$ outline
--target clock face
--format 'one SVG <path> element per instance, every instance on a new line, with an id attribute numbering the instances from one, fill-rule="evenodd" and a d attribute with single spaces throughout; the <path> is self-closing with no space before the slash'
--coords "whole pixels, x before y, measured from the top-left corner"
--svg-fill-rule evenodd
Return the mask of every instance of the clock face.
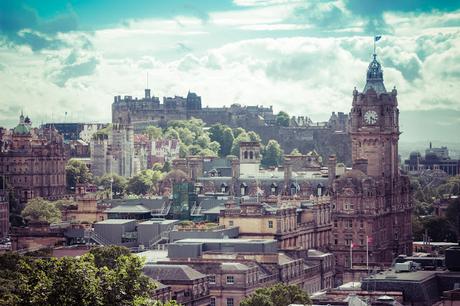
<path id="1" fill-rule="evenodd" d="M 364 115 L 364 119 L 367 124 L 376 124 L 378 119 L 378 114 L 374 111 L 367 111 Z"/>

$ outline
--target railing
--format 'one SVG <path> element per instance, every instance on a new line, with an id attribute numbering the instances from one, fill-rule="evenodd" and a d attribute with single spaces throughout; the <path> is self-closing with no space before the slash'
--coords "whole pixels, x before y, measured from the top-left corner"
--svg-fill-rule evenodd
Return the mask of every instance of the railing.
<path id="1" fill-rule="evenodd" d="M 151 249 L 153 248 L 161 242 L 164 241 L 168 242 L 169 240 L 169 230 L 167 230 L 160 233 L 160 234 L 152 238 L 149 242 L 148 248 Z"/>
<path id="2" fill-rule="evenodd" d="M 85 233 L 85 238 L 88 237 L 90 241 L 91 240 L 92 240 L 98 244 L 102 246 L 109 245 L 113 244 L 105 238 L 97 234 L 96 232 L 92 231 L 88 231 L 86 232 Z M 88 235 L 88 236 L 86 235 L 87 233 Z"/>

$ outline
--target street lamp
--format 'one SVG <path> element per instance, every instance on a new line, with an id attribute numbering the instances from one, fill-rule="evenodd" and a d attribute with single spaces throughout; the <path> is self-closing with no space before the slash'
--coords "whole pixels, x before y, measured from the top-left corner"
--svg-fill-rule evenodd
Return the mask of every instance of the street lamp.
<path id="1" fill-rule="evenodd" d="M 110 179 L 110 200 L 114 199 L 113 198 L 113 181 L 114 183 L 113 175 Z"/>

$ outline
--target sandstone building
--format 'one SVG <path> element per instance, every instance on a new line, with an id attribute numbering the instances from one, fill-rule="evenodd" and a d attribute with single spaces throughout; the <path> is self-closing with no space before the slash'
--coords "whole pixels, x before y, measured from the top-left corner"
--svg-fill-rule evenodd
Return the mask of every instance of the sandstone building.
<path id="1" fill-rule="evenodd" d="M 62 137 L 54 128 L 32 128 L 32 123 L 30 119 L 21 114 L 18 125 L 14 129 L 8 130 L 0 127 L 0 177 L 5 181 L 0 187 L 4 186 L 7 190 L 11 200 L 23 203 L 34 197 L 40 197 L 52 200 L 60 198 L 66 194 L 66 181 L 65 166 L 67 161 Z"/>
<path id="2" fill-rule="evenodd" d="M 369 247 L 369 265 L 388 265 L 399 254 L 411 254 L 411 246 L 412 240 L 410 186 L 409 178 L 400 173 L 398 164 L 399 114 L 396 89 L 387 92 L 384 85 L 382 68 L 374 53 L 374 58 L 368 67 L 366 84 L 363 92 L 353 91 L 353 100 L 351 112 L 351 123 L 350 132 L 352 144 L 352 151 L 353 169 L 348 171 L 333 182 L 333 207 L 332 211 L 333 219 L 331 251 L 336 255 L 338 271 L 343 272 L 351 267 L 350 248 L 352 249 L 353 263 L 357 265 L 366 266 L 367 259 L 366 243 Z"/>

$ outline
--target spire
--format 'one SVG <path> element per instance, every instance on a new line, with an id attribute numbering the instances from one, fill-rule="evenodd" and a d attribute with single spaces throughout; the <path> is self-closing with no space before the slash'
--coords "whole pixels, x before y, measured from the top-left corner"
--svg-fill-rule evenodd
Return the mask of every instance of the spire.
<path id="1" fill-rule="evenodd" d="M 383 71 L 380 64 L 377 60 L 376 57 L 376 53 L 373 54 L 373 59 L 369 65 L 368 68 L 367 73 L 366 84 L 363 91 L 365 93 L 371 88 L 373 88 L 378 94 L 385 93 L 386 93 L 386 90 L 383 81 Z"/>

